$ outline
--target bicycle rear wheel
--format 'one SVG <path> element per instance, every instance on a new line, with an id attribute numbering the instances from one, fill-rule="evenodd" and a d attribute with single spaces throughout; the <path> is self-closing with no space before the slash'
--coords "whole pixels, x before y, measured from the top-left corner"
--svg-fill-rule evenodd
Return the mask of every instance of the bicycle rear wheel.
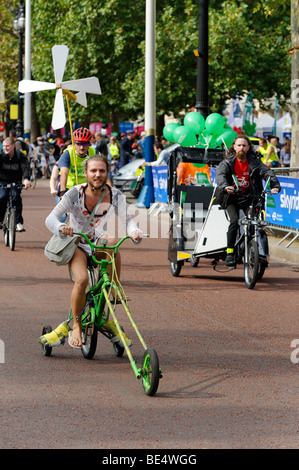
<path id="1" fill-rule="evenodd" d="M 259 263 L 259 259 L 258 246 L 256 240 L 250 240 L 248 244 L 247 251 L 247 256 L 248 262 L 244 264 L 244 273 L 246 288 L 253 289 L 255 285 L 258 278 Z"/>
<path id="2" fill-rule="evenodd" d="M 16 212 L 15 208 L 11 208 L 9 219 L 8 227 L 9 237 L 9 246 L 11 250 L 12 251 L 13 251 L 15 247 L 15 243 L 16 225 Z"/>
<path id="3" fill-rule="evenodd" d="M 87 302 L 85 308 L 88 315 L 84 320 L 85 328 L 83 326 L 83 345 L 81 349 L 82 355 L 87 359 L 91 359 L 93 358 L 97 348 L 98 331 L 94 323 L 89 323 L 91 319 L 91 315 L 90 311 L 94 306 L 94 301 L 92 300 Z"/>

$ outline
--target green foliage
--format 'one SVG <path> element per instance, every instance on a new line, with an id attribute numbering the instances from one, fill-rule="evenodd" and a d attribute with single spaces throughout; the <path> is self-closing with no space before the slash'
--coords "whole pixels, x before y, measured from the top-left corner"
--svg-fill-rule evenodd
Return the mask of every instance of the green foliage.
<path id="1" fill-rule="evenodd" d="M 99 78 L 102 90 L 102 96 L 87 95 L 88 108 L 84 109 L 76 103 L 71 102 L 72 120 L 85 122 L 135 119 L 144 112 L 145 50 L 145 0 L 131 2 L 121 0 L 32 0 L 32 75 L 35 80 L 54 81 L 51 47 L 56 44 L 66 44 L 70 50 L 64 77 L 65 80 L 95 76 Z M 290 58 L 285 52 L 291 47 L 290 30 L 290 0 L 226 0 L 222 1 L 210 0 L 209 5 L 209 103 L 211 112 L 222 112 L 226 100 L 236 94 L 252 93 L 262 104 L 275 94 L 282 105 L 290 96 Z M 157 116 L 173 112 L 177 117 L 179 112 L 195 105 L 196 91 L 197 60 L 193 51 L 197 49 L 198 33 L 198 0 L 156 0 L 156 84 Z M 1 15 L 0 22 L 2 60 L 0 66 L 0 79 L 4 77 L 8 98 L 17 95 L 18 37 L 13 31 L 14 8 L 19 4 L 15 1 L 0 0 Z M 51 91 L 35 93 L 41 126 L 49 128 L 53 109 L 55 93 Z"/>

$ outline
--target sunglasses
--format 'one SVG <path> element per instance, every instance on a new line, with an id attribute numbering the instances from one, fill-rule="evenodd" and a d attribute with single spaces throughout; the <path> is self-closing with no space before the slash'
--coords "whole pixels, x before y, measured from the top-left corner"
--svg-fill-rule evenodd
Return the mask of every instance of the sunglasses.
<path id="1" fill-rule="evenodd" d="M 89 145 L 89 142 L 75 142 L 75 144 L 79 146 L 83 146 L 84 147 Z"/>

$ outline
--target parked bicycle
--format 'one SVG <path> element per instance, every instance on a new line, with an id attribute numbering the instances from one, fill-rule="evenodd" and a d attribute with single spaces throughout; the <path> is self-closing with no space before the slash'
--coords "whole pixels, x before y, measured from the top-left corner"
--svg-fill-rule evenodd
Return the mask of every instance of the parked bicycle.
<path id="1" fill-rule="evenodd" d="M 9 192 L 7 204 L 6 211 L 4 219 L 2 226 L 2 230 L 4 231 L 4 240 L 5 246 L 9 246 L 12 251 L 13 251 L 15 247 L 16 227 L 16 208 L 14 204 L 13 197 L 13 191 L 12 193 L 13 188 L 19 189 L 25 186 L 20 183 L 1 183 L 0 187 L 5 189 L 9 189 Z"/>
<path id="2" fill-rule="evenodd" d="M 125 293 L 116 273 L 115 258 L 119 247 L 129 236 L 124 237 L 115 246 L 107 246 L 107 240 L 103 239 L 100 240 L 101 245 L 93 245 L 85 234 L 79 232 L 74 235 L 83 236 L 92 249 L 92 255 L 88 262 L 88 268 L 91 286 L 86 293 L 86 302 L 85 306 L 77 318 L 81 320 L 83 345 L 81 351 L 85 359 L 92 359 L 96 351 L 99 331 L 112 342 L 114 354 L 120 358 L 126 352 L 135 375 L 137 379 L 141 379 L 144 392 L 151 397 L 157 392 L 159 380 L 162 376 L 157 353 L 153 348 L 148 348 L 131 314 Z M 44 326 L 40 340 L 44 356 L 50 356 L 53 347 L 64 343 L 70 329 L 69 324 L 73 318 L 71 309 L 68 319 L 53 331 L 50 325 Z M 123 328 L 120 326 L 116 312 L 118 306 L 127 316 L 144 350 L 141 367 L 137 366 L 126 340 Z M 116 336 L 104 330 L 110 314 L 117 329 L 118 335 Z M 107 250 L 114 250 L 109 259 L 97 260 L 95 252 L 99 250 L 103 251 L 107 254 Z M 109 278 L 108 265 L 112 265 L 112 279 Z"/>

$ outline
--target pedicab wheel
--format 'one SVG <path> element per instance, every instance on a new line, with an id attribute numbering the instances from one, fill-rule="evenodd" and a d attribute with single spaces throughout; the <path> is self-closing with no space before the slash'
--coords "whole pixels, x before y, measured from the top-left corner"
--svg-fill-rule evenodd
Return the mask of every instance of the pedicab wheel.
<path id="1" fill-rule="evenodd" d="M 179 261 L 175 262 L 170 262 L 170 267 L 171 273 L 174 277 L 178 277 L 180 275 L 181 269 L 183 265 L 183 261 Z"/>
<path id="2" fill-rule="evenodd" d="M 199 257 L 194 257 L 194 255 L 191 255 L 190 262 L 191 266 L 193 267 L 197 267 L 199 263 Z"/>
<path id="3" fill-rule="evenodd" d="M 155 350 L 151 348 L 145 350 L 143 357 L 142 366 L 142 383 L 145 394 L 151 396 L 155 395 L 158 388 L 160 375 L 159 362 L 157 354 Z"/>
<path id="4" fill-rule="evenodd" d="M 93 327 L 93 331 L 91 334 L 87 334 L 86 340 L 81 349 L 82 355 L 87 359 L 91 359 L 93 358 L 96 351 L 97 345 L 98 333 L 97 329 L 94 325 Z"/>
<path id="5" fill-rule="evenodd" d="M 42 351 L 44 355 L 45 356 L 49 357 L 51 355 L 52 351 L 52 347 L 48 346 L 46 346 L 42 344 L 41 347 L 42 347 Z M 46 325 L 43 327 L 42 334 L 43 335 L 53 332 L 52 331 L 52 327 L 50 325 Z"/>
<path id="6" fill-rule="evenodd" d="M 255 285 L 258 278 L 259 263 L 259 259 L 258 246 L 256 241 L 254 240 L 250 240 L 248 244 L 248 249 L 247 247 L 248 252 L 247 254 L 248 258 L 248 262 L 244 264 L 244 274 L 246 287 L 250 289 L 253 289 Z"/>
<path id="7" fill-rule="evenodd" d="M 261 280 L 265 272 L 267 265 L 267 263 L 263 262 L 259 262 L 259 268 L 257 276 L 257 280 Z"/>

